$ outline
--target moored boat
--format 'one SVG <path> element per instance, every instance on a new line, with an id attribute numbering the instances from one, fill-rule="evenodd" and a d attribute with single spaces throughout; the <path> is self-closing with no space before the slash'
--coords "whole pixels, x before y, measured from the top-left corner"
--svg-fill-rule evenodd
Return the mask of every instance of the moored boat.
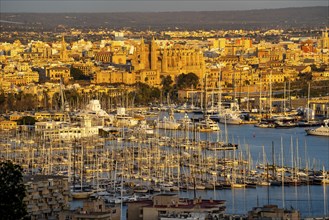
<path id="1" fill-rule="evenodd" d="M 208 115 L 206 115 L 204 119 L 199 122 L 195 123 L 196 129 L 198 131 L 203 132 L 207 132 L 220 131 L 220 128 L 218 124 L 214 121 L 210 119 Z"/>
<path id="2" fill-rule="evenodd" d="M 93 191 L 71 191 L 72 198 L 77 199 L 85 199 L 89 198 L 92 193 L 93 195 Z"/>
<path id="3" fill-rule="evenodd" d="M 305 130 L 308 135 L 323 136 L 329 137 L 329 128 L 328 123 L 329 125 L 329 120 L 327 119 L 328 120 L 324 120 L 324 124 L 326 125 L 317 128 L 311 129 L 307 129 Z"/>
<path id="4" fill-rule="evenodd" d="M 255 127 L 264 128 L 275 128 L 275 124 L 273 123 L 260 122 L 260 123 L 254 125 Z"/>

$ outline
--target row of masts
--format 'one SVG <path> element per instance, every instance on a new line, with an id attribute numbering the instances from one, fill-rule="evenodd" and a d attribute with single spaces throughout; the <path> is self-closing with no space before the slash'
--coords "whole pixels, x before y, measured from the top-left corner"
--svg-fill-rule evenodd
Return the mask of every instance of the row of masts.
<path id="1" fill-rule="evenodd" d="M 133 141 L 128 141 L 124 138 L 115 140 L 102 139 L 97 137 L 66 142 L 50 142 L 36 136 L 22 137 L 8 136 L 2 140 L 0 152 L 1 157 L 23 165 L 25 172 L 32 174 L 49 174 L 66 175 L 72 184 L 78 180 L 82 182 L 97 182 L 101 179 L 113 180 L 119 175 L 130 181 L 134 181 L 160 183 L 169 182 L 179 186 L 190 186 L 195 181 L 200 185 L 225 183 L 244 183 L 255 179 L 259 183 L 282 180 L 294 180 L 296 184 L 307 180 L 311 172 L 313 176 L 322 173 L 314 167 L 310 168 L 307 158 L 303 168 L 298 145 L 298 140 L 294 143 L 291 139 L 291 165 L 287 166 L 284 162 L 283 144 L 278 158 L 274 158 L 276 154 L 272 145 L 272 161 L 269 165 L 263 146 L 263 160 L 256 163 L 251 159 L 249 146 L 237 148 L 219 148 L 219 142 L 205 141 L 194 139 L 172 137 L 164 138 L 159 136 L 151 139 L 138 138 Z"/>

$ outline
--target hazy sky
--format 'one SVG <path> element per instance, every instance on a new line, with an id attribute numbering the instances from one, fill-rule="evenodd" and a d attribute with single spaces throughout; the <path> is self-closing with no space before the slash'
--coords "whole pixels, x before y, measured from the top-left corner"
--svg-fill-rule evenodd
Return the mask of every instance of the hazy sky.
<path id="1" fill-rule="evenodd" d="M 316 6 L 328 6 L 328 0 L 216 0 L 208 1 L 196 0 L 192 1 L 188 0 L 147 0 L 145 1 L 133 0 L 56 0 L 0 0 L 0 12 L 67 12 L 139 12 L 150 11 L 154 12 L 161 11 L 209 11 L 232 10 L 245 10 L 254 9 L 277 8 L 295 7 Z"/>

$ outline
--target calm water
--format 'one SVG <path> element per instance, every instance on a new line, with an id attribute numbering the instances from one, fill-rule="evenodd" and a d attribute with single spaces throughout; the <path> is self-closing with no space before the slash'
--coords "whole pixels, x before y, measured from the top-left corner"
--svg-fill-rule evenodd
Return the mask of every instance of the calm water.
<path id="1" fill-rule="evenodd" d="M 252 158 L 254 163 L 263 161 L 263 149 L 264 149 L 267 160 L 271 165 L 273 158 L 274 158 L 276 164 L 282 165 L 282 156 L 281 152 L 283 152 L 283 164 L 287 166 L 292 166 L 293 162 L 303 169 L 307 165 L 310 169 L 322 170 L 324 166 L 325 170 L 329 170 L 329 137 L 313 136 L 306 135 L 305 128 L 299 127 L 286 129 L 270 128 L 262 128 L 254 127 L 254 125 L 228 125 L 226 130 L 224 124 L 220 124 L 221 132 L 204 133 L 200 133 L 200 139 L 205 140 L 210 140 L 214 141 L 227 139 L 233 143 L 239 144 L 239 148 L 238 151 L 242 151 L 246 155 L 250 152 Z M 166 131 L 166 135 L 170 136 L 174 135 L 182 137 L 184 135 L 182 131 Z M 174 118 L 180 118 L 184 115 L 180 113 L 176 113 Z"/>
<path id="2" fill-rule="evenodd" d="M 201 133 L 199 138 L 205 140 L 210 140 L 214 141 L 219 139 L 224 140 L 227 138 L 231 142 L 239 144 L 237 155 L 241 152 L 244 155 L 250 154 L 254 164 L 263 161 L 263 151 L 265 152 L 266 158 L 270 165 L 274 159 L 275 163 L 281 165 L 283 159 L 283 164 L 290 167 L 297 166 L 303 168 L 307 166 L 311 169 L 322 170 L 323 166 L 327 171 L 329 168 L 329 137 L 307 136 L 304 128 L 297 128 L 284 129 L 266 128 L 268 129 L 254 127 L 253 125 L 227 125 L 226 130 L 224 125 L 220 123 L 221 132 L 205 133 Z M 317 186 L 300 186 L 296 187 L 292 186 L 278 187 L 263 187 L 227 190 L 214 190 L 197 191 L 197 196 L 204 198 L 213 198 L 227 200 L 227 213 L 245 214 L 256 206 L 262 206 L 268 204 L 275 204 L 281 207 L 298 209 L 301 213 L 302 217 L 329 216 L 329 185 L 321 185 Z M 191 192 L 180 192 L 180 196 L 192 198 L 195 194 Z M 173 134 L 182 137 L 182 132 L 178 131 Z M 173 135 L 172 131 L 169 131 L 168 135 Z M 176 114 L 176 119 L 182 115 Z"/>
<path id="3" fill-rule="evenodd" d="M 245 214 L 254 207 L 270 204 L 274 204 L 287 209 L 298 209 L 301 213 L 302 217 L 318 217 L 329 216 L 329 207 L 328 203 L 329 193 L 329 186 L 324 185 L 322 186 L 277 187 L 258 187 L 255 189 L 251 188 L 247 188 L 224 190 L 219 190 L 211 191 L 213 190 L 197 191 L 197 197 L 201 196 L 203 198 L 213 198 L 221 200 L 226 200 L 226 213 L 233 214 Z M 186 197 L 193 198 L 193 191 L 179 193 L 181 197 Z"/>
<path id="4" fill-rule="evenodd" d="M 281 150 L 283 150 L 284 160 L 284 164 L 291 166 L 293 160 L 298 159 L 301 167 L 305 167 L 307 162 L 310 168 L 322 169 L 324 165 L 327 171 L 329 167 L 329 137 L 310 136 L 306 135 L 305 128 L 295 127 L 297 128 L 284 129 L 266 128 L 268 129 L 254 127 L 253 125 L 245 125 L 241 126 L 228 126 L 228 137 L 230 137 L 230 141 L 234 141 L 235 143 L 239 143 L 241 150 L 245 150 L 247 145 L 250 149 L 253 159 L 259 159 L 259 154 L 262 153 L 263 145 L 265 150 L 268 160 L 272 162 L 272 144 L 273 142 L 275 159 L 276 163 L 281 164 Z"/>

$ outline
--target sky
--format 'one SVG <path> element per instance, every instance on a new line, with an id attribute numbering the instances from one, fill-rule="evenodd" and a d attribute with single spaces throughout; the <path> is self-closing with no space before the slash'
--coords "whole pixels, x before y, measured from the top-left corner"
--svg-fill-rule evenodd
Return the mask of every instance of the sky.
<path id="1" fill-rule="evenodd" d="M 320 6 L 328 6 L 329 0 L 214 0 L 210 1 L 206 0 L 148 0 L 144 1 L 136 0 L 31 0 L 0 0 L 0 13 L 11 12 L 35 12 L 39 13 L 60 12 L 152 12 L 175 11 L 214 11 L 237 10 L 266 9 L 278 8 L 297 7 Z"/>

